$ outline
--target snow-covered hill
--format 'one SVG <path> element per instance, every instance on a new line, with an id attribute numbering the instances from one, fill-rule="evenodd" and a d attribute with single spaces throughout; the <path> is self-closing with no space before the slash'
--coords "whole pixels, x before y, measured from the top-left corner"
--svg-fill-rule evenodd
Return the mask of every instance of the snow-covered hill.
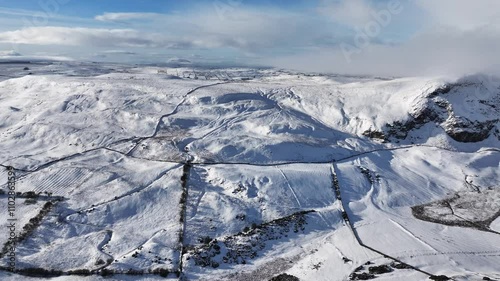
<path id="1" fill-rule="evenodd" d="M 18 237 L 16 267 L 24 274 L 64 275 L 54 279 L 76 278 L 98 280 L 112 274 L 115 280 L 156 279 L 165 276 L 190 280 L 267 280 L 284 273 L 306 280 L 355 280 L 372 277 L 382 280 L 423 280 L 445 275 L 456 280 L 480 280 L 484 278 L 500 278 L 499 196 L 500 168 L 500 81 L 494 77 L 477 75 L 454 80 L 428 77 L 388 79 L 305 74 L 269 69 L 177 69 L 70 63 L 26 65 L 4 64 L 0 86 L 0 165 L 14 167 L 16 174 Z M 5 169 L 0 176 L 3 191 L 7 191 L 7 173 Z M 0 196 L 0 208 L 7 210 L 8 200 L 5 194 Z M 1 272 L 2 280 L 18 280 L 19 276 Z M 0 263 L 7 268 L 9 260 L 5 256 Z M 2 212 L 0 219 L 7 222 L 7 212 Z M 2 234 L 0 242 L 6 244 L 8 236 Z"/>

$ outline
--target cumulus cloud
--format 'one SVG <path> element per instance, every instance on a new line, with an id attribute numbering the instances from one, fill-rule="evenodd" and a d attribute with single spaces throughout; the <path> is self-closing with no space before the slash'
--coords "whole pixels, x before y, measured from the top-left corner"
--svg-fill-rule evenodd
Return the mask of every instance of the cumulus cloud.
<path id="1" fill-rule="evenodd" d="M 403 0 L 321 0 L 319 5 L 306 11 L 278 8 L 260 9 L 251 5 L 228 6 L 223 11 L 209 5 L 193 7 L 180 13 L 167 14 L 149 13 L 106 13 L 95 16 L 92 25 L 86 24 L 81 27 L 29 27 L 0 32 L 0 43 L 54 46 L 78 46 L 83 53 L 87 46 L 114 50 L 126 50 L 137 54 L 134 58 L 150 52 L 145 50 L 152 47 L 156 50 L 175 49 L 176 55 L 182 56 L 201 51 L 206 55 L 211 51 L 216 55 L 232 53 L 234 58 L 243 57 L 250 63 L 270 63 L 274 66 L 292 68 L 303 70 L 358 74 L 393 75 L 432 75 L 444 73 L 465 73 L 498 66 L 500 61 L 495 52 L 500 43 L 500 0 L 421 0 L 417 1 Z M 380 32 L 373 28 L 377 21 L 374 17 L 389 6 L 390 1 L 399 2 L 403 7 L 402 12 L 394 13 L 388 21 L 380 25 Z M 372 28 L 368 41 L 361 46 L 355 42 L 359 32 L 364 32 L 369 23 Z M 114 51 L 93 50 L 98 53 L 111 55 Z M 101 28 L 123 24 L 126 28 Z M 350 50 L 341 49 L 347 44 L 351 46 Z M 116 54 L 127 54 L 116 51 Z"/>
<path id="2" fill-rule="evenodd" d="M 228 47 L 250 51 L 257 51 L 264 48 L 281 48 L 300 45 L 297 39 L 306 40 L 316 40 L 318 33 L 311 33 L 312 25 L 307 18 L 301 18 L 299 14 L 288 12 L 279 12 L 275 10 L 236 9 L 231 11 L 230 17 L 222 17 L 215 10 L 211 13 L 201 9 L 192 11 L 188 14 L 167 14 L 163 15 L 146 13 L 108 13 L 95 17 L 101 20 L 111 20 L 124 21 L 147 17 L 156 22 L 145 31 L 143 24 L 136 28 L 116 29 L 89 28 L 83 27 L 30 27 L 12 31 L 0 32 L 0 42 L 19 44 L 79 46 L 120 47 L 127 46 L 181 49 L 198 48 L 223 48 Z"/>
<path id="3" fill-rule="evenodd" d="M 170 40 L 163 36 L 157 36 L 156 34 L 140 32 L 132 29 L 106 29 L 84 28 L 54 27 L 31 27 L 13 31 L 0 32 L 0 42 L 4 43 L 21 44 L 46 45 L 78 46 L 82 47 L 86 46 L 103 47 L 118 47 L 122 46 L 131 47 L 164 47 L 175 48 L 190 47 L 191 42 L 179 40 Z"/>

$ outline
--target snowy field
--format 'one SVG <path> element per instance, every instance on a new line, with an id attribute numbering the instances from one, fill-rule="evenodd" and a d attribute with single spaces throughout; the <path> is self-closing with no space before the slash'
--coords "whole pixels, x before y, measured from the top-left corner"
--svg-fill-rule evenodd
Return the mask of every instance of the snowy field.
<path id="1" fill-rule="evenodd" d="M 0 186 L 0 221 L 8 222 L 7 165 L 15 168 L 17 234 L 16 261 L 17 274 L 8 273 L 6 251 L 2 250 L 0 280 L 36 280 L 48 275 L 54 280 L 220 280 L 267 280 L 284 273 L 306 280 L 426 280 L 442 275 L 455 280 L 500 280 L 500 81 L 482 75 L 453 79 L 427 77 L 386 79 L 298 73 L 269 69 L 199 69 L 68 63 L 19 64 L 0 65 Z M 0 232 L 2 248 L 8 241 L 7 229 Z"/>

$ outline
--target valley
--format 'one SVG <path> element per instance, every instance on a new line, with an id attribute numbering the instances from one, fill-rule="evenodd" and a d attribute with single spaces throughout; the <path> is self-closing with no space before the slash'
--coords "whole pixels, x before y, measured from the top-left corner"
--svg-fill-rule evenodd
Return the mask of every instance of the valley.
<path id="1" fill-rule="evenodd" d="M 2 259 L 1 280 L 36 279 L 49 276 L 61 281 L 68 276 L 85 280 L 121 280 L 267 280 L 284 273 L 306 280 L 428 280 L 494 280 L 500 278 L 500 239 L 498 193 L 500 179 L 499 80 L 480 75 L 451 80 L 442 78 L 386 78 L 307 74 L 270 69 L 171 69 L 159 67 L 129 67 L 114 65 L 75 66 L 70 64 L 30 66 L 32 75 L 2 78 L 0 85 L 0 165 L 16 170 L 17 218 L 21 225 L 27 225 L 50 201 L 52 205 L 16 244 L 16 274 L 7 272 L 7 258 Z M 7 190 L 7 172 L 4 168 L 0 174 L 2 190 Z M 0 208 L 7 210 L 7 196 L 0 194 Z M 7 245 L 7 235 L 1 235 L 0 244 Z M 0 219 L 7 221 L 7 212 L 1 212 Z M 23 194 L 33 197 L 30 202 Z"/>

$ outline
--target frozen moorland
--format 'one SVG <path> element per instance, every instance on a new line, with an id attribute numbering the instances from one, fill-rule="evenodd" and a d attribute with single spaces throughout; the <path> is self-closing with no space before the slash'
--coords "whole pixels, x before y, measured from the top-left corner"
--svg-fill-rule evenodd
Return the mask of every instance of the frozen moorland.
<path id="1" fill-rule="evenodd" d="M 16 273 L 9 272 L 8 231 L 1 231 L 1 280 L 33 280 L 50 277 L 57 280 L 280 280 L 500 280 L 500 80 L 483 74 L 453 79 L 429 77 L 387 78 L 308 74 L 270 69 L 200 69 L 64 62 L 4 63 L 0 66 L 0 181 L 0 220 L 8 222 L 7 167 L 13 167 L 16 175 Z"/>

